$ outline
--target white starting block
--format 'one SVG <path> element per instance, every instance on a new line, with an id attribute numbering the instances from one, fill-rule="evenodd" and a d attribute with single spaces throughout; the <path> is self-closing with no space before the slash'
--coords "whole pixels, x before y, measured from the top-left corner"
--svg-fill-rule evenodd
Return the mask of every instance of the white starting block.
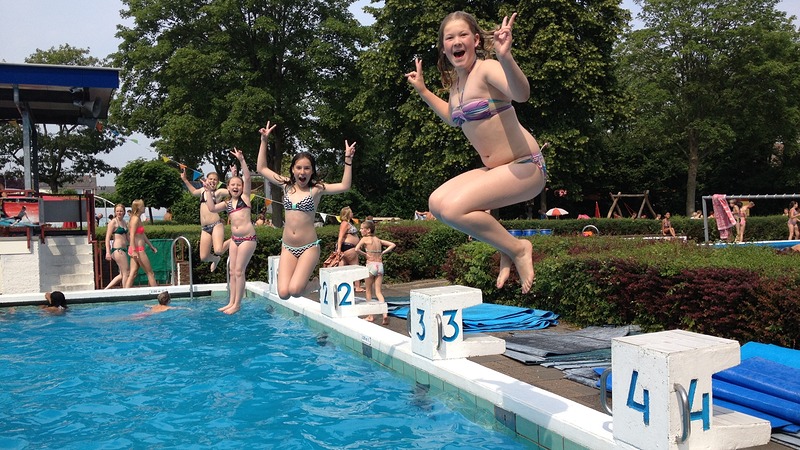
<path id="1" fill-rule="evenodd" d="M 277 296 L 278 295 L 277 280 L 280 257 L 279 254 L 275 256 L 269 256 L 268 259 L 268 292 Z"/>
<path id="2" fill-rule="evenodd" d="M 458 285 L 412 290 L 410 294 L 410 305 L 407 321 L 412 342 L 412 352 L 432 360 L 451 359 L 500 354 L 505 353 L 505 341 L 496 337 L 485 335 L 464 336 L 462 320 L 463 316 L 462 309 L 482 303 L 482 292 L 478 289 Z"/>
<path id="3" fill-rule="evenodd" d="M 712 374 L 740 363 L 739 345 L 736 341 L 679 330 L 660 332 L 612 339 L 612 391 L 614 396 L 613 427 L 614 439 L 635 448 L 662 449 L 716 449 L 743 448 L 769 443 L 771 429 L 768 421 L 720 408 L 714 409 L 712 394 Z"/>
<path id="4" fill-rule="evenodd" d="M 320 284 L 320 291 L 319 296 L 322 314 L 332 318 L 355 317 L 366 315 L 383 315 L 389 310 L 385 302 L 374 301 L 368 302 L 362 299 L 356 299 L 354 285 L 354 281 L 366 279 L 369 275 L 367 268 L 359 265 L 346 266 L 327 268 L 321 268 L 319 272 Z"/>

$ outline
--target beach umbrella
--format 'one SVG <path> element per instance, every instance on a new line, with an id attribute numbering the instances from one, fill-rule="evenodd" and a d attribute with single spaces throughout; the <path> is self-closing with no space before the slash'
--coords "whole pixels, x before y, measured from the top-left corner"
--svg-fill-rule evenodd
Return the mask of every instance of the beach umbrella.
<path id="1" fill-rule="evenodd" d="M 549 210 L 546 213 L 547 216 L 555 217 L 559 217 L 563 215 L 568 215 L 569 213 L 565 210 L 561 208 L 553 208 Z"/>

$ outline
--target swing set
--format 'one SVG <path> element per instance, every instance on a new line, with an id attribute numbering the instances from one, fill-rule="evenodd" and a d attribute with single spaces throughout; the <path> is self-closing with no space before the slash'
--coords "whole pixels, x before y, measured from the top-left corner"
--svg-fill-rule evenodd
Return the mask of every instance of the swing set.
<path id="1" fill-rule="evenodd" d="M 623 194 L 621 191 L 616 194 L 610 194 L 613 201 L 611 206 L 607 214 L 607 218 L 611 218 L 615 212 L 621 217 L 625 217 L 622 213 L 620 206 L 620 200 L 626 198 L 641 198 L 642 200 L 640 207 L 639 205 L 638 213 L 628 206 L 628 204 L 623 200 L 621 202 L 628 212 L 628 218 L 635 214 L 635 218 L 641 218 L 646 205 L 652 216 L 650 217 L 655 218 L 656 214 L 649 200 L 649 189 L 640 194 Z"/>

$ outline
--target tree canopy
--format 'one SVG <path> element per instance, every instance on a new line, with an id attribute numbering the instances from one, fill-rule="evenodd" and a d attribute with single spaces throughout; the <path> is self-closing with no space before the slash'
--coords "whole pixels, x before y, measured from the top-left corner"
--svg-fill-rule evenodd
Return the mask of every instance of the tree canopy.
<path id="1" fill-rule="evenodd" d="M 773 193 L 798 182 L 798 174 L 784 171 L 782 164 L 796 159 L 798 133 L 800 128 L 800 36 L 784 13 L 776 9 L 777 0 L 647 0 L 641 2 L 644 27 L 626 34 L 620 46 L 620 78 L 628 89 L 634 110 L 631 120 L 617 139 L 621 148 L 621 159 L 650 160 L 649 168 L 634 175 L 663 192 L 674 191 L 673 198 L 683 194 L 686 215 L 697 209 L 696 193 Z M 785 150 L 780 155 L 776 154 L 776 142 L 785 142 Z M 634 164 L 626 164 L 621 170 L 636 169 Z"/>

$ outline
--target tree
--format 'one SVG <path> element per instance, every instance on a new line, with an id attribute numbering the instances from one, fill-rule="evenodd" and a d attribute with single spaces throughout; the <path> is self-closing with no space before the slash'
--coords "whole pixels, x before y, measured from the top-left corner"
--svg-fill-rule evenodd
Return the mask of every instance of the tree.
<path id="1" fill-rule="evenodd" d="M 155 146 L 159 152 L 195 167 L 208 160 L 220 174 L 227 172 L 231 157 L 227 149 L 235 146 L 244 149 L 248 161 L 255 165 L 255 151 L 258 147 L 258 128 L 269 120 L 280 125 L 271 135 L 268 165 L 279 174 L 285 157 L 301 149 L 313 149 L 321 165 L 341 165 L 343 139 L 360 141 L 360 137 L 350 121 L 346 109 L 358 86 L 355 63 L 359 46 L 369 35 L 346 8 L 353 2 L 346 0 L 300 2 L 289 0 L 250 2 L 220 1 L 199 3 L 192 0 L 158 0 L 147 2 L 124 0 L 129 9 L 124 15 L 135 19 L 135 27 L 121 27 L 118 36 L 124 40 L 114 61 L 122 68 L 123 95 L 112 106 L 112 111 L 124 125 L 156 139 Z M 273 189 L 271 199 L 280 202 L 280 190 Z"/>
<path id="2" fill-rule="evenodd" d="M 80 125 L 56 125 L 38 124 L 37 129 L 38 168 L 33 168 L 39 174 L 39 179 L 47 183 L 53 192 L 58 192 L 63 185 L 74 182 L 87 174 L 99 174 L 116 173 L 117 169 L 98 158 L 98 154 L 107 154 L 122 143 L 121 139 L 93 128 Z M 89 55 L 89 50 L 72 47 L 66 44 L 57 48 L 53 47 L 49 50 L 38 50 L 26 59 L 26 63 L 80 66 L 101 66 L 104 62 Z M 21 174 L 24 160 L 21 128 L 5 124 L 0 137 L 0 164 L 11 163 L 10 173 Z"/>
<path id="3" fill-rule="evenodd" d="M 525 104 L 515 105 L 521 121 L 541 142 L 550 141 L 552 150 L 545 152 L 552 186 L 564 187 L 576 197 L 602 167 L 602 158 L 598 158 L 599 136 L 620 121 L 622 106 L 612 54 L 614 44 L 630 15 L 614 0 L 575 2 L 564 0 L 549 0 L 538 2 L 471 2 L 466 10 L 474 15 L 485 29 L 493 29 L 505 16 L 515 11 L 520 14 L 514 27 L 514 57 L 531 81 L 531 100 Z M 382 9 L 370 9 L 377 19 L 373 27 L 381 42 L 364 52 L 358 66 L 365 83 L 353 107 L 359 123 L 370 124 L 379 147 L 385 149 L 388 173 L 407 193 L 424 198 L 446 179 L 480 164 L 478 157 L 460 131 L 444 124 L 419 98 L 408 85 L 402 75 L 412 69 L 415 55 L 422 59 L 426 82 L 432 91 L 441 86 L 436 68 L 436 49 L 437 31 L 441 20 L 462 3 L 424 0 L 415 3 L 413 8 L 404 0 L 386 0 Z"/>
<path id="4" fill-rule="evenodd" d="M 627 34 L 621 48 L 621 78 L 629 88 L 635 107 L 634 119 L 625 134 L 638 150 L 629 147 L 627 151 L 645 151 L 653 158 L 680 170 L 685 176 L 685 210 L 687 215 L 697 208 L 696 193 L 701 179 L 705 190 L 730 193 L 745 192 L 754 188 L 773 190 L 775 181 L 784 177 L 779 167 L 770 163 L 776 139 L 785 139 L 789 156 L 795 152 L 800 124 L 800 96 L 797 87 L 800 82 L 800 50 L 798 34 L 783 12 L 776 10 L 777 0 L 646 0 L 641 3 L 644 28 Z"/>
<path id="5" fill-rule="evenodd" d="M 121 170 L 115 181 L 117 193 L 124 204 L 130 205 L 133 200 L 138 199 L 144 200 L 145 204 L 149 209 L 149 217 L 153 217 L 152 208 L 168 208 L 181 199 L 183 194 L 186 190 L 178 171 L 159 160 L 146 161 L 140 158 L 129 163 Z"/>

